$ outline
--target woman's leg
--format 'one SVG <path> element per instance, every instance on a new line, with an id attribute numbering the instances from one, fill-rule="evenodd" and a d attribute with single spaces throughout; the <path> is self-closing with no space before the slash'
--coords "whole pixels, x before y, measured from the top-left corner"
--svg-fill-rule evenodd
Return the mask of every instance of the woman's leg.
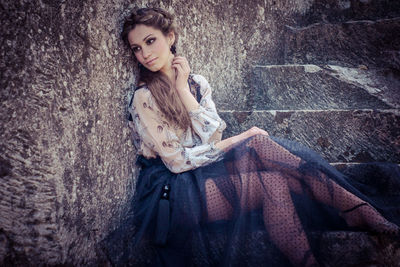
<path id="1" fill-rule="evenodd" d="M 320 171 L 314 175 L 302 174 L 295 169 L 300 165 L 301 159 L 291 153 L 268 137 L 267 136 L 257 135 L 249 142 L 249 146 L 253 146 L 258 155 L 266 166 L 270 166 L 271 169 L 277 169 L 282 168 L 282 172 L 286 172 L 288 179 L 288 184 L 291 191 L 304 194 L 303 190 L 302 183 L 306 185 L 308 193 L 318 201 L 336 208 L 341 211 L 341 216 L 345 219 L 349 226 L 366 226 L 374 231 L 383 232 L 387 231 L 391 232 L 395 232 L 399 231 L 399 227 L 389 222 L 375 209 L 372 206 L 348 191 L 329 178 Z"/>
<path id="2" fill-rule="evenodd" d="M 317 263 L 311 251 L 310 246 L 303 228 L 292 201 L 286 179 L 278 172 L 259 172 L 241 173 L 230 177 L 235 187 L 242 211 L 248 211 L 262 207 L 264 223 L 272 240 L 275 244 L 290 260 L 296 266 L 306 266 Z M 206 194 L 208 214 L 209 221 L 232 218 L 233 208 L 223 195 L 213 180 L 209 179 L 206 182 Z"/>
<path id="3" fill-rule="evenodd" d="M 262 187 L 265 191 L 263 198 L 263 212 L 264 222 L 272 239 L 282 252 L 290 256 L 291 261 L 297 266 L 307 266 L 311 264 L 317 264 L 313 254 L 311 253 L 311 249 L 302 224 L 299 218 L 291 197 L 287 179 L 278 172 L 261 172 Z"/>
<path id="4" fill-rule="evenodd" d="M 307 265 L 316 263 L 303 228 L 297 214 L 290 195 L 290 191 L 302 194 L 308 194 L 318 201 L 336 208 L 342 212 L 342 216 L 350 226 L 360 226 L 365 225 L 377 231 L 399 229 L 396 225 L 390 223 L 378 212 L 374 208 L 333 181 L 320 172 L 316 176 L 302 174 L 297 170 L 302 160 L 291 153 L 268 137 L 258 134 L 245 145 L 254 150 L 256 155 L 239 155 L 237 160 L 227 164 L 227 168 L 231 174 L 230 178 L 233 183 L 240 201 L 241 209 L 250 210 L 262 207 L 264 222 L 273 241 L 281 251 L 285 253 L 296 266 L 302 264 Z M 208 216 L 209 221 L 232 218 L 233 208 L 230 202 L 226 199 L 212 179 L 207 179 L 206 184 L 206 192 Z M 304 192 L 304 185 L 308 189 Z"/>
<path id="5" fill-rule="evenodd" d="M 309 187 L 314 198 L 323 203 L 339 209 L 341 211 L 341 215 L 346 221 L 349 226 L 357 226 L 364 227 L 377 232 L 386 232 L 397 233 L 400 229 L 398 226 L 388 221 L 373 207 L 355 195 L 345 189 L 329 178 L 328 179 L 324 173 L 318 172 L 318 179 L 310 175 L 303 176 L 304 180 Z"/>

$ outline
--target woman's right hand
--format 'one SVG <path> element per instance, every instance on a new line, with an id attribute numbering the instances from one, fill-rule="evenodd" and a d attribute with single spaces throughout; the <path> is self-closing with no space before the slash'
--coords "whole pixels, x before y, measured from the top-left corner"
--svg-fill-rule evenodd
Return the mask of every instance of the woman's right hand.
<path id="1" fill-rule="evenodd" d="M 240 134 L 223 140 L 217 143 L 216 142 L 216 147 L 217 147 L 222 150 L 224 150 L 234 144 L 244 140 L 258 134 L 269 136 L 268 132 L 264 130 L 254 126 L 248 130 Z"/>
<path id="2" fill-rule="evenodd" d="M 246 137 L 246 138 L 259 134 L 269 136 L 269 133 L 266 131 L 255 126 L 251 128 L 243 133 Z"/>

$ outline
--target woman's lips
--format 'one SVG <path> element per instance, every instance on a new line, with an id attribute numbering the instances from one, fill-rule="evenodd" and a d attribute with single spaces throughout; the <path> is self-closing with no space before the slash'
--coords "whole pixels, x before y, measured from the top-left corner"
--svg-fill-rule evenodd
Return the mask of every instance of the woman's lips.
<path id="1" fill-rule="evenodd" d="M 155 59 L 152 59 L 146 62 L 146 65 L 150 65 L 154 64 L 154 63 L 157 58 L 153 58 Z"/>

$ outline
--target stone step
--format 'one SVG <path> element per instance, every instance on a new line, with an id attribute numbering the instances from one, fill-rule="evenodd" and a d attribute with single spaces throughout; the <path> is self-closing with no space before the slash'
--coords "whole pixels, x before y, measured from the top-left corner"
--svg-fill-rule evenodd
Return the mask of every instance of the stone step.
<path id="1" fill-rule="evenodd" d="M 400 254 L 399 241 L 389 236 L 381 235 L 372 235 L 366 232 L 344 231 L 325 231 L 323 232 L 313 232 L 311 238 L 320 249 L 320 259 L 324 266 L 329 267 L 363 266 L 364 267 L 389 266 L 394 267 L 399 266 Z M 239 257 L 244 257 L 250 266 L 265 266 L 266 260 L 273 261 L 267 266 L 288 266 L 285 264 L 281 264 L 282 259 L 281 256 L 271 243 L 267 242 L 268 238 L 267 232 L 263 230 L 259 230 L 251 233 L 246 237 L 247 241 L 251 241 L 258 246 L 251 246 L 245 245 L 241 247 Z M 226 235 L 216 232 L 209 236 L 215 254 L 204 257 L 196 257 L 194 266 L 208 266 L 209 262 L 213 262 L 213 256 L 218 255 L 222 252 L 226 241 Z M 266 248 L 268 248 L 268 254 L 264 253 Z"/>
<path id="2" fill-rule="evenodd" d="M 327 267 L 346 266 L 362 266 L 366 267 L 387 266 L 396 267 L 400 266 L 400 241 L 394 237 L 379 235 L 374 235 L 364 232 L 338 231 L 330 231 L 332 232 L 315 233 L 315 237 L 319 242 L 321 248 L 322 260 L 326 265 Z"/>
<path id="3" fill-rule="evenodd" d="M 253 109 L 270 110 L 289 109 L 293 110 L 300 109 L 387 109 L 400 107 L 400 90 L 394 90 L 394 88 L 400 88 L 400 79 L 397 83 L 393 79 L 375 71 L 370 71 L 357 68 L 352 68 L 329 65 L 318 66 L 309 64 L 304 65 L 298 64 L 292 64 L 290 65 L 281 65 L 255 66 L 253 72 L 252 87 L 250 96 Z"/>
<path id="4" fill-rule="evenodd" d="M 382 266 L 399 267 L 400 257 L 400 242 L 396 238 L 385 235 L 373 235 L 366 232 L 344 231 L 327 231 L 323 232 L 312 232 L 311 238 L 319 248 L 322 263 L 327 267 L 341 267 L 354 266 L 373 267 Z M 283 266 L 277 262 L 282 261 L 282 257 L 268 240 L 268 233 L 264 230 L 258 230 L 248 234 L 247 241 L 251 240 L 253 244 L 257 244 L 257 246 L 251 246 L 244 244 L 240 252 L 240 256 L 246 258 L 250 266 L 265 266 L 265 260 L 274 261 L 270 266 Z M 213 254 L 204 255 L 196 253 L 196 247 L 193 247 L 195 256 L 193 266 L 209 266 L 211 262 L 218 262 L 215 260 L 221 257 L 227 237 L 225 234 L 218 232 L 212 232 L 209 236 L 209 241 L 213 248 Z M 140 250 L 139 256 L 131 260 L 132 266 L 149 266 L 155 264 L 155 253 L 157 252 L 148 245 L 139 248 Z M 99 247 L 96 252 L 100 256 L 98 260 L 93 266 L 111 266 L 111 264 L 102 250 Z M 267 247 L 268 254 L 265 253 Z"/>
<path id="5" fill-rule="evenodd" d="M 400 69 L 400 17 L 378 20 L 350 21 L 336 24 L 326 23 L 316 23 L 306 27 L 295 27 L 287 26 L 285 35 L 284 60 L 285 64 L 297 63 L 298 64 L 330 64 L 334 65 L 358 67 L 360 65 L 364 65 L 369 68 L 383 67 L 388 68 Z"/>
<path id="6" fill-rule="evenodd" d="M 299 142 L 313 149 L 323 157 L 330 162 L 369 162 L 373 161 L 394 162 L 400 162 L 400 111 L 395 109 L 387 110 L 346 110 L 285 110 L 232 111 L 222 110 L 218 111 L 221 117 L 227 124 L 227 128 L 224 133 L 224 138 L 238 134 L 254 126 L 265 129 L 272 135 L 282 137 Z"/>
<path id="7" fill-rule="evenodd" d="M 400 1 L 396 0 L 354 0 L 350 1 L 336 0 L 332 0 L 328 1 L 324 0 L 314 0 L 312 5 L 309 9 L 308 12 L 297 19 L 297 25 L 303 25 L 303 26 L 322 21 L 333 23 L 343 22 L 350 20 L 372 20 L 392 18 L 400 16 Z"/>
<path id="8" fill-rule="evenodd" d="M 356 187 L 362 189 L 364 193 L 369 192 L 369 194 L 374 200 L 379 199 L 379 203 L 400 203 L 400 184 L 399 177 L 397 176 L 400 170 L 400 164 L 388 164 L 384 162 L 379 163 L 375 162 L 371 163 L 340 163 L 336 162 L 330 164 L 347 177 L 347 180 Z M 363 186 L 368 184 L 368 190 Z M 380 204 L 384 206 L 386 204 Z M 397 169 L 397 172 L 394 170 Z"/>

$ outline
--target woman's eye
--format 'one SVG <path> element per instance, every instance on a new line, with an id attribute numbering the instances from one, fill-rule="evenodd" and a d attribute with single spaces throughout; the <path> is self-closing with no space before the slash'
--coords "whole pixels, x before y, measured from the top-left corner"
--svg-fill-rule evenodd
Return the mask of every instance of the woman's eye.
<path id="1" fill-rule="evenodd" d="M 141 50 L 140 49 L 139 47 L 138 47 L 132 47 L 132 51 L 135 53 Z"/>
<path id="2" fill-rule="evenodd" d="M 149 45 L 151 44 L 157 39 L 154 38 L 150 38 L 152 39 L 149 39 L 145 42 Z"/>

